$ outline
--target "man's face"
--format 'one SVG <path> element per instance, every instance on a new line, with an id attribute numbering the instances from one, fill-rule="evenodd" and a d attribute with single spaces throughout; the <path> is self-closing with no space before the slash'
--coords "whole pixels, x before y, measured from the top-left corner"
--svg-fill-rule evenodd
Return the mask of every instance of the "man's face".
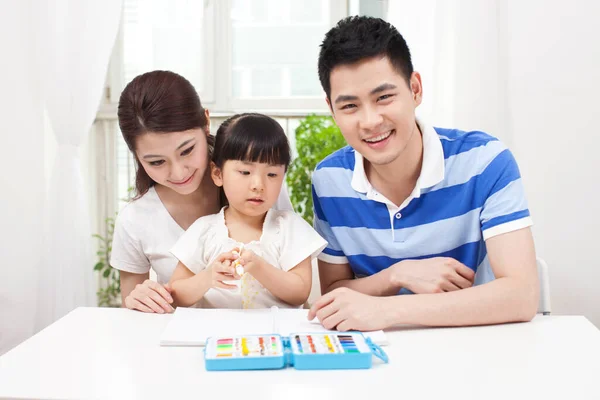
<path id="1" fill-rule="evenodd" d="M 421 102 L 422 91 L 419 73 L 412 74 L 409 87 L 405 79 L 392 65 L 387 57 L 365 59 L 354 64 L 337 66 L 331 71 L 330 78 L 331 89 L 329 105 L 335 120 L 348 144 L 361 154 L 373 165 L 385 165 L 393 162 L 400 156 L 413 136 L 418 130 L 415 119 L 415 109 Z"/>

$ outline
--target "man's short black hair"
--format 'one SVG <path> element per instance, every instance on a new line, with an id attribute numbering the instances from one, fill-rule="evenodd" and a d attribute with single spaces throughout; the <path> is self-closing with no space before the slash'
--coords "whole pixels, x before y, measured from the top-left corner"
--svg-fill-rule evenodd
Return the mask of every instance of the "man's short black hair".
<path id="1" fill-rule="evenodd" d="M 339 65 L 352 64 L 365 59 L 383 56 L 387 57 L 393 66 L 405 79 L 410 86 L 410 78 L 413 72 L 413 67 L 409 49 L 403 37 L 393 25 L 379 18 L 360 16 L 352 16 L 342 20 L 326 34 L 321 46 L 318 62 L 318 71 L 321 84 L 329 99 L 331 94 L 330 75 L 332 70 Z"/>

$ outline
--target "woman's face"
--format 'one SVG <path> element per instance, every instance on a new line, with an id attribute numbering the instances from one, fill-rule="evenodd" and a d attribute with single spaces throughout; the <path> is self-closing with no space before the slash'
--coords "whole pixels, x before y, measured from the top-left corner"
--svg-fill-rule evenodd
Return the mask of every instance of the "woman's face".
<path id="1" fill-rule="evenodd" d="M 138 137 L 136 141 L 136 155 L 145 171 L 156 183 L 172 189 L 179 194 L 186 195 L 192 193 L 199 187 L 209 163 L 206 133 L 200 128 L 180 132 L 162 133 L 147 133 Z"/>

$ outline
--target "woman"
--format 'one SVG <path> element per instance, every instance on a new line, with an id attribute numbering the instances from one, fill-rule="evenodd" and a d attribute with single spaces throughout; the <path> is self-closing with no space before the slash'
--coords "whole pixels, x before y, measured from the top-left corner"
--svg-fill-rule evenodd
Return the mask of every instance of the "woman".
<path id="1" fill-rule="evenodd" d="M 199 97 L 193 86 L 183 76 L 167 71 L 153 71 L 134 78 L 126 87 L 120 97 L 118 109 L 119 125 L 125 141 L 132 152 L 136 161 L 135 198 L 121 210 L 116 220 L 110 265 L 119 270 L 123 307 L 148 312 L 164 313 L 173 311 L 170 288 L 167 284 L 178 262 L 169 251 L 189 226 L 197 219 L 206 215 L 218 213 L 221 207 L 220 190 L 212 181 L 208 165 L 215 138 L 210 135 L 209 112 L 202 107 Z M 276 205 L 278 209 L 293 209 L 284 186 Z M 149 280 L 150 268 L 156 272 L 158 282 Z"/>

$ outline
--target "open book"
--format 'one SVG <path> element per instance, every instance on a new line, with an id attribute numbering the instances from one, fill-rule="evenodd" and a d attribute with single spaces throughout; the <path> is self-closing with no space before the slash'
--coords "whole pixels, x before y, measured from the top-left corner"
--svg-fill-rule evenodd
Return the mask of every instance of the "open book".
<path id="1" fill-rule="evenodd" d="M 160 346 L 203 346 L 209 337 L 237 335 L 270 334 L 277 334 L 288 337 L 291 333 L 309 333 L 328 332 L 317 320 L 311 321 L 307 320 L 308 310 L 304 309 L 280 309 L 276 307 L 269 309 L 254 309 L 250 310 L 232 309 L 207 309 L 178 307 L 160 337 Z M 381 331 L 363 332 L 364 336 L 369 338 L 378 345 L 388 345 L 385 333 Z"/>

